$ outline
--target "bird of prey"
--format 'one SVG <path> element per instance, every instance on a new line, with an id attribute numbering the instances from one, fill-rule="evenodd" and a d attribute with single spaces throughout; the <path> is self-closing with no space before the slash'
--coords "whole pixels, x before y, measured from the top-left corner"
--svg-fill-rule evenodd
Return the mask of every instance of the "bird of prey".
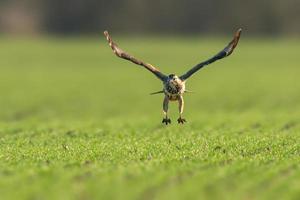
<path id="1" fill-rule="evenodd" d="M 228 56 L 231 55 L 238 43 L 241 35 L 242 29 L 236 30 L 236 32 L 232 41 L 221 51 L 211 58 L 205 61 L 198 64 L 192 68 L 184 74 L 180 76 L 174 74 L 166 75 L 159 71 L 157 68 L 150 64 L 142 61 L 132 56 L 118 47 L 118 45 L 113 41 L 108 32 L 109 31 L 104 31 L 104 34 L 107 40 L 115 55 L 119 57 L 130 61 L 138 65 L 142 66 L 155 75 L 163 84 L 163 90 L 158 92 L 152 93 L 153 94 L 164 93 L 163 108 L 163 112 L 164 116 L 162 122 L 167 125 L 172 122 L 168 116 L 168 109 L 169 101 L 177 101 L 179 105 L 179 117 L 177 122 L 183 124 L 187 121 L 182 117 L 184 106 L 183 94 L 188 92 L 185 88 L 186 80 L 203 67 Z"/>

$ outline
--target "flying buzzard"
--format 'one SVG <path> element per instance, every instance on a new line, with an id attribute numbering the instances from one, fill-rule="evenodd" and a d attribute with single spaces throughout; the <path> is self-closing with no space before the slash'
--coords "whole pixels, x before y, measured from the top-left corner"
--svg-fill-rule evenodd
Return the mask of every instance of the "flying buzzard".
<path id="1" fill-rule="evenodd" d="M 163 85 L 163 90 L 158 92 L 152 93 L 153 94 L 164 93 L 165 96 L 163 102 L 163 109 L 164 117 L 161 123 L 169 124 L 172 122 L 168 116 L 168 107 L 169 101 L 178 101 L 179 105 L 179 117 L 177 121 L 182 124 L 187 121 L 182 117 L 184 106 L 183 94 L 188 91 L 185 88 L 185 84 L 186 80 L 203 67 L 228 56 L 231 55 L 238 43 L 241 35 L 242 29 L 239 29 L 235 34 L 233 40 L 221 51 L 211 58 L 205 61 L 198 64 L 184 74 L 180 76 L 174 74 L 166 75 L 159 71 L 157 68 L 150 64 L 142 61 L 130 55 L 118 47 L 118 45 L 112 41 L 112 39 L 109 34 L 108 31 L 104 31 L 104 34 L 107 40 L 115 55 L 119 57 L 130 61 L 136 64 L 145 67 L 149 71 L 153 73 L 156 77 L 162 81 Z"/>

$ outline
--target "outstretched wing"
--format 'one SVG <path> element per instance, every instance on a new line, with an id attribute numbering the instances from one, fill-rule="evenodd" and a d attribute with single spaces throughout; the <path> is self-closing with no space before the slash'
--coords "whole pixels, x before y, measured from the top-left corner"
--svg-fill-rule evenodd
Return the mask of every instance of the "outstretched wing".
<path id="1" fill-rule="evenodd" d="M 221 51 L 213 57 L 197 65 L 190 70 L 188 72 L 181 76 L 179 77 L 183 80 L 185 80 L 187 79 L 200 69 L 205 66 L 210 64 L 218 60 L 226 57 L 232 54 L 233 51 L 237 45 L 242 31 L 242 29 L 239 29 L 235 34 L 235 35 L 232 41 Z"/>
<path id="2" fill-rule="evenodd" d="M 112 39 L 109 34 L 108 31 L 104 31 L 104 34 L 107 40 L 115 55 L 116 55 L 121 58 L 128 60 L 138 65 L 140 65 L 144 67 L 151 72 L 157 77 L 161 80 L 163 81 L 168 77 L 162 73 L 156 68 L 150 64 L 146 63 L 135 58 L 124 51 L 118 47 L 118 45 L 112 41 Z"/>

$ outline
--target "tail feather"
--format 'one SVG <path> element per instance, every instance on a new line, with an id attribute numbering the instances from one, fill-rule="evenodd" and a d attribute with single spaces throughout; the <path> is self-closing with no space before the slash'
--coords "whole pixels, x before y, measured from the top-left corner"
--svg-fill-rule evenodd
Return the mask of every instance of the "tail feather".
<path id="1" fill-rule="evenodd" d="M 195 92 L 187 90 L 183 91 L 186 93 L 195 93 Z"/>
<path id="2" fill-rule="evenodd" d="M 159 93 L 164 93 L 164 91 L 160 91 L 156 92 L 150 93 L 150 95 L 161 94 Z"/>

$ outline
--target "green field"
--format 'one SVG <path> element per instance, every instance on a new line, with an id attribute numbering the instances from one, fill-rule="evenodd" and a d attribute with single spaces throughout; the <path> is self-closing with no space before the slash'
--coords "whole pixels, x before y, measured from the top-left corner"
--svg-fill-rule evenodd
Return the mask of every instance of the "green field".
<path id="1" fill-rule="evenodd" d="M 0 54 L 0 199 L 140 199 L 300 199 L 300 83 L 299 78 L 300 40 L 252 39 L 242 38 L 238 47 L 232 56 L 203 69 L 187 82 L 187 88 L 196 93 L 185 95 L 185 107 L 184 116 L 189 122 L 183 126 L 176 123 L 178 117 L 177 104 L 171 104 L 170 115 L 173 123 L 169 126 L 161 125 L 163 95 L 150 96 L 149 93 L 162 89 L 161 83 L 150 73 L 138 66 L 117 58 L 112 53 L 103 37 L 97 39 L 21 39 L 1 38 Z M 194 65 L 222 49 L 232 36 L 218 39 L 196 37 L 188 38 L 127 38 L 115 36 L 121 47 L 127 50 L 137 57 L 156 65 L 164 72 L 181 74 Z"/>

